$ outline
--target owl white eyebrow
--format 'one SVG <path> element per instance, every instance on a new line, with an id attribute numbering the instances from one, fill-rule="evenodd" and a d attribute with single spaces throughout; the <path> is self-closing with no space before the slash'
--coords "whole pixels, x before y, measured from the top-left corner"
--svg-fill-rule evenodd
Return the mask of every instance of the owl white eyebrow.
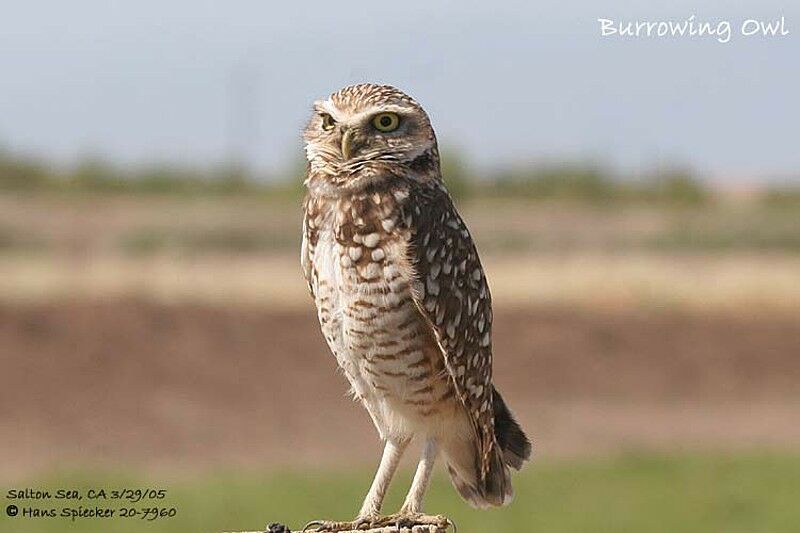
<path id="1" fill-rule="evenodd" d="M 371 107 L 357 113 L 343 117 L 332 101 L 327 100 L 319 103 L 319 108 L 315 103 L 315 109 L 322 113 L 328 113 L 338 122 L 358 123 L 366 118 L 382 112 L 392 112 L 402 116 L 408 113 L 408 108 L 403 106 L 393 105 L 389 105 L 378 107 L 377 106 Z"/>
<path id="2" fill-rule="evenodd" d="M 328 105 L 329 101 L 316 101 L 313 105 L 313 109 L 316 114 L 328 114 L 335 118 L 335 108 L 332 113 Z"/>

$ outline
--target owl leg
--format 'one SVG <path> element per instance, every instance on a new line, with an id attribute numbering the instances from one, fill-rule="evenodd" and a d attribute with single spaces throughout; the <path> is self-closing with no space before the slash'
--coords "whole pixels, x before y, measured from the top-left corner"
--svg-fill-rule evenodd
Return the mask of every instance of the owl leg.
<path id="1" fill-rule="evenodd" d="M 443 516 L 426 515 L 422 513 L 423 499 L 429 485 L 438 449 L 435 440 L 429 439 L 426 443 L 413 480 L 412 485 L 399 512 L 381 519 L 378 525 L 383 526 L 397 526 L 398 530 L 402 528 L 411 529 L 416 526 L 435 526 L 437 531 L 446 531 L 450 525 L 455 526 L 450 520 Z"/>
<path id="2" fill-rule="evenodd" d="M 359 520 L 374 516 L 380 513 L 383 501 L 391 481 L 396 471 L 403 453 L 408 445 L 409 440 L 396 441 L 387 440 L 378 470 L 369 491 L 366 496 L 358 515 Z"/>
<path id="3" fill-rule="evenodd" d="M 420 461 L 419 461 L 411 487 L 400 510 L 400 514 L 413 514 L 422 512 L 423 499 L 429 485 L 438 449 L 436 443 L 433 439 L 429 439 L 426 443 Z"/>
<path id="4" fill-rule="evenodd" d="M 378 523 L 386 518 L 379 515 L 386 492 L 399 464 L 402 455 L 410 441 L 406 440 L 387 440 L 377 472 L 356 519 L 350 522 L 325 521 L 321 520 L 311 522 L 301 531 L 333 532 L 350 531 L 374 527 Z"/>

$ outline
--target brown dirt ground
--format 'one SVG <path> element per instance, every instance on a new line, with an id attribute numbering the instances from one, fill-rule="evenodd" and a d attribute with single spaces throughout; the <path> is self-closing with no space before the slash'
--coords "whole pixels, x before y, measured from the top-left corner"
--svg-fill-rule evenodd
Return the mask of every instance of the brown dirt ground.
<path id="1" fill-rule="evenodd" d="M 328 464 L 343 459 L 371 462 L 378 454 L 378 441 L 365 412 L 346 397 L 346 383 L 326 349 L 312 311 L 272 311 L 263 307 L 205 306 L 194 304 L 159 304 L 133 300 L 0 305 L 0 477 L 9 478 L 52 467 L 102 463 L 179 468 L 315 463 Z M 773 447 L 800 449 L 800 316 L 686 314 L 648 311 L 597 311 L 542 308 L 525 310 L 499 309 L 495 319 L 495 382 L 533 439 L 538 453 L 544 457 L 641 449 Z"/>

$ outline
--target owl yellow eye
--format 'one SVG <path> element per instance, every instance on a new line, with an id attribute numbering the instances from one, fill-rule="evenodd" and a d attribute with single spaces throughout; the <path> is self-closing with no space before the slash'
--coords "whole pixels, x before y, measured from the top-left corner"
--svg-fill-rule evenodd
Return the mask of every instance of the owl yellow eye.
<path id="1" fill-rule="evenodd" d="M 382 132 L 390 132 L 395 130 L 399 127 L 400 119 L 396 113 L 385 112 L 387 113 L 381 113 L 375 116 L 372 120 L 373 127 Z"/>
<path id="2" fill-rule="evenodd" d="M 335 122 L 331 115 L 326 113 L 321 114 L 322 120 L 322 129 L 328 131 L 333 129 L 335 125 Z"/>

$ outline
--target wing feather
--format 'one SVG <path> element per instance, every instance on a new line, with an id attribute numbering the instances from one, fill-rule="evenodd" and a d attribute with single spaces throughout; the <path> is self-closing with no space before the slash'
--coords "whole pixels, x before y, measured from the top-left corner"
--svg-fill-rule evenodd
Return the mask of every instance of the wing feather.
<path id="1" fill-rule="evenodd" d="M 403 208 L 411 230 L 409 252 L 414 271 L 412 291 L 415 304 L 433 329 L 458 397 L 464 406 L 473 424 L 480 446 L 480 473 L 484 479 L 489 469 L 495 442 L 492 397 L 492 311 L 490 290 L 477 251 L 470 234 L 443 185 L 436 183 L 431 185 L 413 187 L 408 201 Z"/>

